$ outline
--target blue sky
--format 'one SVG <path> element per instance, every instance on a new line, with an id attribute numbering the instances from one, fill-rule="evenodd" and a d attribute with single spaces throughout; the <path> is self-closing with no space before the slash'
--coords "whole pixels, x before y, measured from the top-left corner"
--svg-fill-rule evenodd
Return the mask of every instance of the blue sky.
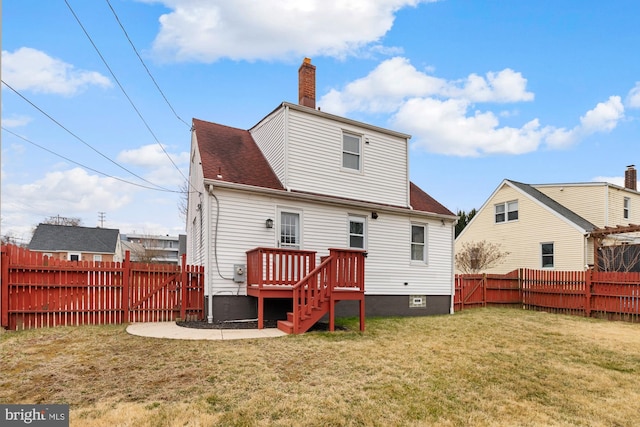
<path id="1" fill-rule="evenodd" d="M 411 179 L 452 211 L 478 209 L 504 178 L 530 183 L 610 181 L 621 186 L 626 165 L 640 163 L 640 32 L 638 26 L 640 3 L 634 0 L 590 1 L 396 0 L 367 1 L 131 0 L 5 0 L 2 5 L 2 234 L 28 243 L 33 227 L 48 216 L 80 217 L 84 226 L 99 226 L 99 212 L 105 212 L 104 227 L 118 228 L 124 233 L 177 234 L 185 231 L 178 207 L 182 177 L 188 175 L 191 118 L 248 129 L 283 101 L 297 102 L 297 70 L 305 55 L 317 66 L 317 105 L 328 112 L 411 134 Z"/>

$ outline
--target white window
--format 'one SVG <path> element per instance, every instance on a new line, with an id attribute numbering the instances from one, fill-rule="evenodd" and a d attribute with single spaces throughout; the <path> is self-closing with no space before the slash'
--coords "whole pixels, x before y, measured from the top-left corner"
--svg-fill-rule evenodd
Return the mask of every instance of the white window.
<path id="1" fill-rule="evenodd" d="M 497 204 L 495 206 L 495 222 L 500 223 L 514 221 L 518 220 L 519 215 L 518 212 L 518 200 Z"/>
<path id="2" fill-rule="evenodd" d="M 624 199 L 623 206 L 623 218 L 625 219 L 629 219 L 630 207 L 630 199 L 629 197 L 625 197 Z"/>
<path id="3" fill-rule="evenodd" d="M 70 261 L 80 261 L 81 259 L 81 254 L 79 253 L 75 253 L 69 252 L 67 258 Z"/>
<path id="4" fill-rule="evenodd" d="M 342 167 L 348 169 L 359 171 L 361 170 L 361 137 L 355 134 L 343 133 L 342 156 Z"/>
<path id="5" fill-rule="evenodd" d="M 279 247 L 284 248 L 301 249 L 300 234 L 300 213 L 295 212 L 281 211 L 280 214 L 280 234 Z"/>
<path id="6" fill-rule="evenodd" d="M 94 254 L 93 257 L 93 261 L 95 262 L 102 261 L 102 255 L 96 254 Z"/>
<path id="7" fill-rule="evenodd" d="M 364 217 L 350 216 L 349 219 L 349 247 L 356 249 L 366 249 L 366 221 Z"/>
<path id="8" fill-rule="evenodd" d="M 426 263 L 426 226 L 418 224 L 411 224 L 411 261 L 418 261 Z"/>
<path id="9" fill-rule="evenodd" d="M 541 243 L 541 264 L 542 268 L 554 268 L 554 243 Z"/>

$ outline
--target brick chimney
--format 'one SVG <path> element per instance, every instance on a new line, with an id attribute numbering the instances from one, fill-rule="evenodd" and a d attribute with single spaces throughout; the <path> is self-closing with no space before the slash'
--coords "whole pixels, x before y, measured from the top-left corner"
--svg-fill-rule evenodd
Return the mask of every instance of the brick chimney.
<path id="1" fill-rule="evenodd" d="M 625 188 L 633 190 L 637 190 L 637 176 L 636 172 L 635 165 L 629 165 L 626 170 L 625 173 Z"/>
<path id="2" fill-rule="evenodd" d="M 306 106 L 314 109 L 316 108 L 315 87 L 315 73 L 316 67 L 311 64 L 311 58 L 304 58 L 303 62 L 299 69 L 299 105 Z"/>

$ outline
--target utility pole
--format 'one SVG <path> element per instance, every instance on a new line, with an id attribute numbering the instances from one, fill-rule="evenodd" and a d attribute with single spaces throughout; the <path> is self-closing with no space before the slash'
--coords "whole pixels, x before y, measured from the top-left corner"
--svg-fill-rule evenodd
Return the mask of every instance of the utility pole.
<path id="1" fill-rule="evenodd" d="M 105 212 L 98 212 L 98 215 L 100 223 L 100 228 L 103 228 L 104 223 L 105 219 Z"/>

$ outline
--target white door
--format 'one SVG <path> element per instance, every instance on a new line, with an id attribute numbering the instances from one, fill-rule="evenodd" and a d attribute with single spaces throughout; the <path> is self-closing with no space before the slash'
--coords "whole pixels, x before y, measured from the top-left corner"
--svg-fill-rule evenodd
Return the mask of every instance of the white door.
<path id="1" fill-rule="evenodd" d="M 280 232 L 279 247 L 284 248 L 300 249 L 300 213 L 281 211 L 280 218 Z"/>

